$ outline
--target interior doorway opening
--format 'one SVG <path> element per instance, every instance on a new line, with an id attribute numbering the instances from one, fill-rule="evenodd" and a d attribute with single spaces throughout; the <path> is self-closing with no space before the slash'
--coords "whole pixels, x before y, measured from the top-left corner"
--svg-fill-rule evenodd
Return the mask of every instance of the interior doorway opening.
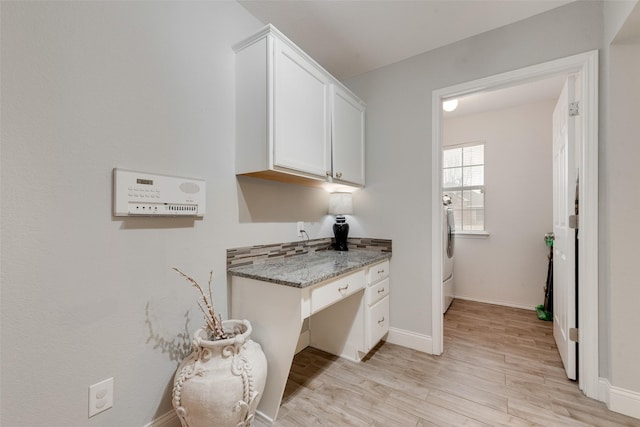
<path id="1" fill-rule="evenodd" d="M 553 230 L 553 174 L 552 147 L 553 136 L 552 115 L 567 76 L 561 75 L 501 89 L 468 95 L 458 98 L 458 107 L 452 112 L 444 111 L 442 130 L 443 156 L 443 205 L 445 194 L 451 202 L 444 213 L 453 211 L 455 254 L 443 253 L 444 261 L 443 279 L 451 277 L 453 283 L 444 287 L 443 298 L 448 302 L 452 296 L 482 302 L 531 310 L 544 301 L 544 275 L 548 267 L 547 256 L 549 251 L 545 244 L 544 235 Z M 452 264 L 456 274 L 452 275 Z M 444 231 L 448 228 L 445 220 Z"/>
<path id="2" fill-rule="evenodd" d="M 443 212 L 440 200 L 442 196 L 442 101 L 462 96 L 509 87 L 562 74 L 575 74 L 580 76 L 580 93 L 581 135 L 577 145 L 580 151 L 579 170 L 581 210 L 581 238 L 579 242 L 579 294 L 577 303 L 579 307 L 580 341 L 579 367 L 580 389 L 589 397 L 598 399 L 598 318 L 598 288 L 597 284 L 598 270 L 598 240 L 597 217 L 598 195 L 597 181 L 598 163 L 597 115 L 598 105 L 598 51 L 592 51 L 449 87 L 434 91 L 432 99 L 432 232 L 432 316 L 432 336 L 433 354 L 440 355 L 443 350 L 442 278 L 443 254 L 443 241 L 435 236 L 440 236 L 443 225 Z"/>

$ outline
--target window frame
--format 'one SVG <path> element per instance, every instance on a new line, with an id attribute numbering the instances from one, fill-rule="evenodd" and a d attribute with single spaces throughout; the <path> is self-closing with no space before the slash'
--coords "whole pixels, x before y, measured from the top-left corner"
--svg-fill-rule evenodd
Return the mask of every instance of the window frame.
<path id="1" fill-rule="evenodd" d="M 486 162 L 486 142 L 484 139 L 465 143 L 446 146 L 442 147 L 442 181 L 443 179 L 442 189 L 443 195 L 449 192 L 458 192 L 480 190 L 483 195 L 482 213 L 483 215 L 482 230 L 474 230 L 459 228 L 465 225 L 462 221 L 456 223 L 456 227 L 453 232 L 457 235 L 476 235 L 483 236 L 488 235 L 486 224 L 486 182 L 485 178 Z M 483 163 L 470 166 L 483 166 L 482 179 L 484 185 L 473 185 L 465 186 L 465 185 L 446 187 L 444 181 L 444 171 L 448 169 L 464 169 L 464 157 L 460 166 L 444 167 L 444 153 L 448 150 L 463 149 L 467 147 L 473 147 L 477 146 L 482 146 L 483 156 Z M 460 218 L 463 218 L 465 209 L 460 208 L 461 213 Z"/>

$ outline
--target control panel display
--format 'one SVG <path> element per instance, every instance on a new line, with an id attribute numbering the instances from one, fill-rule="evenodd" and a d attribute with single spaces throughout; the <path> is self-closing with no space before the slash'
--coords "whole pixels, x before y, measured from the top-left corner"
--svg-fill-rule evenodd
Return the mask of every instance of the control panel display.
<path id="1" fill-rule="evenodd" d="M 206 202 L 206 184 L 204 180 L 148 173 L 115 168 L 113 172 L 113 216 L 192 216 L 201 217 L 205 214 Z"/>

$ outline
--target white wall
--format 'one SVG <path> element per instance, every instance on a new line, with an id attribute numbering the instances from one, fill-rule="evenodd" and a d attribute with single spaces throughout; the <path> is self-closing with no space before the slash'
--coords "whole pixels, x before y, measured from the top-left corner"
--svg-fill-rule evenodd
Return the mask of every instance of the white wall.
<path id="1" fill-rule="evenodd" d="M 394 64 L 348 80 L 346 84 L 367 102 L 367 186 L 361 199 L 367 217 L 360 218 L 373 235 L 382 235 L 393 240 L 393 291 L 391 302 L 390 322 L 392 327 L 431 336 L 431 203 L 439 203 L 440 195 L 431 195 L 431 98 L 433 90 L 570 55 L 599 48 L 602 44 L 602 4 L 597 2 L 576 2 L 554 10 Z"/>
<path id="2" fill-rule="evenodd" d="M 638 306 L 640 299 L 640 286 L 637 251 L 640 234 L 638 223 L 640 208 L 640 169 L 637 164 L 640 159 L 640 145 L 637 140 L 640 133 L 640 82 L 637 78 L 640 74 L 640 5 L 637 5 L 618 38 L 610 46 L 610 58 L 608 150 L 610 164 L 614 165 L 609 172 L 610 185 L 608 193 L 610 223 L 608 228 L 610 241 L 609 255 L 610 265 L 610 351 L 611 385 L 639 393 L 635 405 L 629 413 L 640 418 L 640 370 L 637 363 L 640 358 L 640 340 L 637 332 L 640 321 L 640 310 Z M 612 395 L 612 408 L 621 403 Z"/>
<path id="3" fill-rule="evenodd" d="M 346 83 L 367 102 L 368 182 L 376 184 L 368 189 L 366 226 L 373 231 L 384 230 L 394 243 L 393 274 L 394 289 L 391 302 L 390 326 L 427 335 L 431 334 L 430 293 L 430 245 L 431 203 L 439 203 L 439 195 L 430 195 L 431 91 L 444 87 L 595 49 L 601 49 L 600 75 L 599 156 L 599 338 L 600 376 L 612 382 L 612 391 L 628 404 L 626 412 L 639 418 L 640 384 L 636 360 L 639 353 L 637 334 L 637 275 L 630 245 L 637 242 L 636 232 L 625 225 L 637 210 L 634 203 L 640 178 L 636 168 L 627 168 L 627 162 L 637 159 L 637 147 L 628 146 L 637 134 L 637 78 L 638 72 L 635 60 L 625 63 L 627 55 L 637 57 L 638 2 L 575 2 L 549 12 L 400 62 L 351 79 Z M 626 39 L 625 46 L 609 45 L 632 8 L 635 19 L 627 22 L 623 32 L 637 35 Z M 615 80 L 627 87 L 614 96 L 608 94 Z M 403 206 L 402 215 L 394 215 L 395 221 L 387 221 L 393 207 Z M 614 120 L 616 104 L 629 110 Z M 403 183 L 399 176 L 408 177 Z"/>
<path id="4" fill-rule="evenodd" d="M 612 148 L 616 143 L 611 137 L 609 133 L 613 130 L 610 124 L 618 101 L 611 99 L 610 86 L 613 81 L 611 74 L 610 45 L 614 40 L 623 26 L 625 31 L 637 30 L 639 24 L 631 22 L 624 26 L 632 10 L 636 10 L 637 16 L 638 0 L 628 1 L 609 1 L 604 3 L 603 11 L 604 23 L 604 46 L 601 57 L 601 81 L 606 82 L 600 86 L 600 111 L 601 121 L 605 124 L 600 126 L 599 173 L 600 190 L 599 229 L 600 252 L 599 273 L 600 290 L 599 294 L 600 306 L 599 318 L 600 354 L 600 369 L 601 377 L 610 379 L 612 362 L 611 321 L 612 312 L 611 297 L 611 256 L 614 243 L 612 239 L 611 227 L 614 225 L 612 217 L 613 211 L 618 209 L 618 205 L 614 201 L 611 190 L 619 185 L 614 179 L 610 172 L 616 170 L 615 159 L 612 155 Z M 640 382 L 635 389 L 640 391 Z"/>
<path id="5" fill-rule="evenodd" d="M 600 188 L 609 188 L 611 184 L 609 176 L 601 171 L 612 169 L 611 162 L 607 148 L 609 144 L 608 131 L 610 97 L 609 93 L 610 69 L 609 46 L 624 23 L 637 0 L 605 2 L 603 8 L 604 30 L 604 47 L 601 51 L 600 69 L 601 81 L 608 82 L 600 86 L 600 113 L 601 121 L 605 124 L 599 128 L 599 165 L 601 172 L 599 177 Z M 599 293 L 600 310 L 599 315 L 600 357 L 599 361 L 601 377 L 610 378 L 611 349 L 610 332 L 610 294 L 609 290 L 610 262 L 610 193 L 600 191 L 599 196 L 599 244 L 600 248 L 599 279 L 600 286 Z"/>
<path id="6" fill-rule="evenodd" d="M 305 220 L 311 238 L 330 236 L 331 219 L 326 215 L 326 194 L 321 190 L 249 179 L 236 179 L 234 172 L 234 56 L 231 46 L 263 25 L 234 2 L 2 2 L 1 6 L 2 106 L 1 200 L 2 204 L 1 391 L 0 426 L 141 426 L 170 410 L 171 381 L 179 358 L 190 346 L 190 335 L 202 322 L 193 288 L 169 269 L 176 265 L 205 283 L 213 269 L 216 307 L 226 317 L 227 301 L 226 248 L 296 240 L 295 221 Z M 203 220 L 146 218 L 121 219 L 111 217 L 111 174 L 114 167 L 197 177 L 207 180 L 207 213 Z M 88 385 L 114 376 L 115 407 L 88 420 Z M 353 235 L 362 235 L 356 223 Z"/>
<path id="7" fill-rule="evenodd" d="M 233 44 L 262 25 L 234 2 L 6 2 L 0 3 L 2 141 L 1 174 L 2 232 L 0 316 L 0 424 L 10 426 L 90 425 L 95 426 L 139 426 L 170 410 L 170 388 L 179 353 L 189 345 L 187 337 L 201 322 L 192 290 L 169 269 L 176 265 L 205 282 L 210 268 L 216 272 L 214 296 L 219 310 L 226 316 L 225 248 L 295 240 L 295 220 L 308 221 L 311 238 L 328 236 L 331 220 L 324 213 L 324 192 L 290 185 L 235 178 L 233 171 L 234 147 Z M 431 205 L 439 196 L 430 194 L 431 91 L 440 88 L 603 46 L 602 5 L 597 2 L 579 2 L 352 79 L 348 85 L 368 103 L 367 187 L 355 196 L 356 212 L 351 234 L 394 239 L 391 326 L 431 335 L 430 243 Z M 207 180 L 208 214 L 203 220 L 117 219 L 111 217 L 111 168 L 121 167 L 199 177 Z M 115 408 L 87 420 L 87 386 L 110 376 L 115 378 Z M 616 354 L 612 370 L 623 376 L 631 369 L 627 359 Z M 634 277 L 624 279 L 617 301 L 627 296 Z M 618 336 L 616 352 L 624 351 L 627 336 Z M 635 326 L 620 323 L 620 334 L 630 334 Z M 614 167 L 605 162 L 600 174 L 605 177 Z M 603 194 L 621 182 L 600 185 Z M 603 141 L 600 154 L 609 154 L 609 141 Z M 635 380 L 627 386 L 640 391 Z"/>
<path id="8" fill-rule="evenodd" d="M 548 251 L 542 238 L 546 232 L 552 231 L 552 114 L 556 100 L 537 103 L 445 119 L 443 123 L 443 146 L 448 146 L 477 141 L 485 141 L 485 228 L 491 234 L 487 237 L 473 238 L 457 235 L 454 271 L 456 297 L 532 309 L 537 305 L 543 303 Z"/>

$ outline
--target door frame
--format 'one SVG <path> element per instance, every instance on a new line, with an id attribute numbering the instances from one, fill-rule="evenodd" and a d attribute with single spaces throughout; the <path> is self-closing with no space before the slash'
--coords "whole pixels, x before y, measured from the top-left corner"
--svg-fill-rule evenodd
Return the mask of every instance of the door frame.
<path id="1" fill-rule="evenodd" d="M 442 183 L 442 101 L 483 91 L 508 87 L 562 74 L 580 74 L 580 113 L 582 120 L 579 145 L 580 157 L 577 165 L 579 169 L 580 227 L 580 237 L 578 245 L 578 276 L 580 280 L 578 286 L 580 352 L 578 358 L 579 388 L 589 397 L 598 399 L 599 370 L 598 299 L 598 50 L 587 52 L 439 89 L 432 91 L 432 279 L 432 354 L 441 355 L 443 351 L 442 274 L 443 250 L 441 235 L 443 220 L 441 205 Z"/>

